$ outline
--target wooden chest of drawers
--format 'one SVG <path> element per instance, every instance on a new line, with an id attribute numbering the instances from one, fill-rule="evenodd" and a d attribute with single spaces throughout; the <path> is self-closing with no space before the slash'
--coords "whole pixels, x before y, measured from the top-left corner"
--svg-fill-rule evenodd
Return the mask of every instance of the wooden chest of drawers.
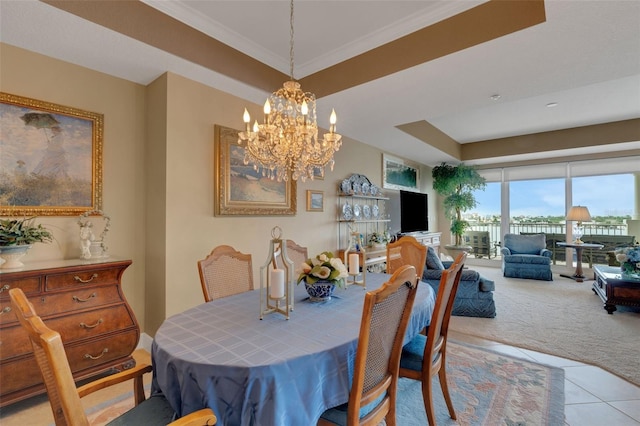
<path id="1" fill-rule="evenodd" d="M 19 271 L 0 271 L 0 407 L 45 392 L 40 371 L 33 356 L 31 345 L 26 334 L 22 329 L 12 311 L 8 290 L 12 288 L 22 288 L 37 312 L 48 326 L 61 334 L 74 377 L 78 380 L 110 370 L 119 371 L 133 367 L 136 363 L 131 356 L 139 341 L 140 333 L 137 321 L 122 292 L 121 277 L 127 267 L 131 264 L 130 260 L 107 259 L 94 260 L 70 260 L 29 264 Z"/>

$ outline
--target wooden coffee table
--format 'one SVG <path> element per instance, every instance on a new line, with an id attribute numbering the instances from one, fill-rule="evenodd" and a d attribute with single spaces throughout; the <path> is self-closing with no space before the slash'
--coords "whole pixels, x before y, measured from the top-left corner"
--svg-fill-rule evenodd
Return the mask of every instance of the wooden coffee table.
<path id="1" fill-rule="evenodd" d="M 620 267 L 614 267 L 595 265 L 593 269 L 594 271 L 594 281 L 592 287 L 593 291 L 601 298 L 604 303 L 604 309 L 610 314 L 617 310 L 617 305 L 640 307 L 640 279 L 632 278 L 622 278 Z"/>

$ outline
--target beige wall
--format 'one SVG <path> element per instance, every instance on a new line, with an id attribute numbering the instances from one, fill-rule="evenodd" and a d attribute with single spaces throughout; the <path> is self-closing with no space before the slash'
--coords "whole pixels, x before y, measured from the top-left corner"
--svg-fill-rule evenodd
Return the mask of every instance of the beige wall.
<path id="1" fill-rule="evenodd" d="M 110 253 L 115 256 L 134 260 L 123 276 L 123 286 L 125 294 L 136 314 L 140 324 L 144 328 L 145 304 L 144 299 L 145 279 L 144 242 L 145 181 L 144 177 L 145 165 L 144 147 L 145 133 L 144 117 L 145 111 L 145 87 L 140 85 L 0 43 L 0 91 L 98 113 L 104 114 L 103 179 L 103 211 L 111 217 L 111 228 L 106 238 Z M 53 232 L 55 240 L 52 244 L 36 244 L 29 252 L 26 261 L 76 258 L 80 255 L 78 217 L 42 217 L 37 220 Z"/>
<path id="2" fill-rule="evenodd" d="M 276 225 L 281 227 L 285 237 L 307 246 L 311 254 L 328 249 L 337 250 L 336 195 L 338 182 L 353 173 L 365 174 L 376 184 L 381 186 L 382 151 L 345 137 L 333 172 L 327 170 L 325 179 L 298 183 L 296 216 L 214 217 L 214 124 L 240 129 L 242 125 L 241 113 L 246 105 L 254 116 L 260 115 L 261 107 L 174 74 L 163 75 L 146 87 L 0 43 L 0 91 L 16 94 L 104 114 L 104 211 L 113 219 L 107 242 L 113 256 L 133 259 L 133 264 L 123 275 L 123 288 L 143 330 L 152 336 L 165 318 L 202 302 L 202 296 L 196 262 L 206 256 L 216 244 L 229 244 L 253 256 L 255 286 L 260 284 L 259 268 L 266 259 L 271 230 Z M 74 258 L 79 255 L 77 217 L 43 217 L 38 220 L 54 231 L 57 243 L 36 245 L 26 260 Z M 306 212 L 306 193 L 308 189 L 325 191 L 324 212 Z M 421 190 L 432 194 L 429 168 L 424 165 L 421 169 Z M 436 218 L 436 203 L 430 202 L 430 217 Z M 432 229 L 437 229 L 437 220 L 431 222 Z"/>

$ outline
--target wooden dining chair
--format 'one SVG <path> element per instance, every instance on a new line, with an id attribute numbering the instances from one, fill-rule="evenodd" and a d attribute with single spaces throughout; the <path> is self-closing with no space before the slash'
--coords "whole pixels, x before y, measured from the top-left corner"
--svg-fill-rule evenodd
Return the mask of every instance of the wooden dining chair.
<path id="1" fill-rule="evenodd" d="M 133 394 L 135 407 L 113 420 L 109 425 L 156 425 L 189 426 L 214 425 L 217 420 L 212 410 L 208 408 L 197 411 L 171 423 L 175 413 L 164 396 L 160 394 L 152 395 L 149 399 L 145 399 L 142 375 L 153 371 L 150 365 L 138 365 L 133 368 L 99 379 L 78 388 L 76 387 L 60 334 L 46 326 L 20 288 L 9 289 L 13 311 L 29 337 L 37 363 L 41 371 L 53 413 L 55 424 L 59 426 L 85 426 L 89 424 L 81 402 L 82 397 L 91 393 L 128 380 L 133 380 Z"/>
<path id="2" fill-rule="evenodd" d="M 205 259 L 198 261 L 198 266 L 202 289 L 205 302 L 224 297 L 252 290 L 254 289 L 253 279 L 252 258 L 251 254 L 245 254 L 228 245 L 221 245 L 214 248 L 212 251 Z"/>
<path id="3" fill-rule="evenodd" d="M 353 376 L 348 403 L 325 411 L 319 420 L 318 425 L 362 425 L 366 426 L 377 425 L 384 421 L 389 426 L 396 426 L 396 399 L 399 363 L 402 345 L 417 291 L 417 282 L 415 268 L 409 264 L 397 270 L 389 280 L 379 289 L 365 293 L 365 298 L 355 359 Z"/>
<path id="4" fill-rule="evenodd" d="M 300 269 L 300 265 L 305 262 L 308 258 L 308 251 L 307 247 L 298 245 L 294 240 L 287 239 L 285 244 L 288 258 L 292 261 L 293 265 L 294 271 Z M 278 267 L 283 268 L 281 256 L 277 256 L 278 262 Z"/>
<path id="5" fill-rule="evenodd" d="M 436 426 L 433 400 L 432 377 L 438 373 L 440 384 L 450 416 L 455 421 L 456 416 L 448 388 L 446 372 L 446 351 L 449 322 L 456 294 L 467 253 L 459 254 L 453 264 L 442 273 L 434 310 L 428 329 L 427 335 L 419 334 L 403 347 L 400 365 L 399 376 L 421 381 L 423 398 L 428 421 L 431 426 Z"/>
<path id="6" fill-rule="evenodd" d="M 393 242 L 387 244 L 387 273 L 392 274 L 402 266 L 408 264 L 414 266 L 418 278 L 421 280 L 427 256 L 427 247 L 419 242 L 417 239 L 411 236 L 404 236 Z"/>

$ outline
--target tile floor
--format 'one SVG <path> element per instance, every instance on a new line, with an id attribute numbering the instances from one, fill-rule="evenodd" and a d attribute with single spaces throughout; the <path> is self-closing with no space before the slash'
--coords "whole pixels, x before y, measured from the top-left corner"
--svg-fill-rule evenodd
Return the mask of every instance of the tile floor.
<path id="1" fill-rule="evenodd" d="M 499 352 L 549 365 L 563 368 L 565 372 L 565 426 L 640 426 L 640 387 L 630 383 L 598 367 L 525 349 L 519 348 L 450 331 L 449 338 L 459 341 L 486 347 Z"/>

